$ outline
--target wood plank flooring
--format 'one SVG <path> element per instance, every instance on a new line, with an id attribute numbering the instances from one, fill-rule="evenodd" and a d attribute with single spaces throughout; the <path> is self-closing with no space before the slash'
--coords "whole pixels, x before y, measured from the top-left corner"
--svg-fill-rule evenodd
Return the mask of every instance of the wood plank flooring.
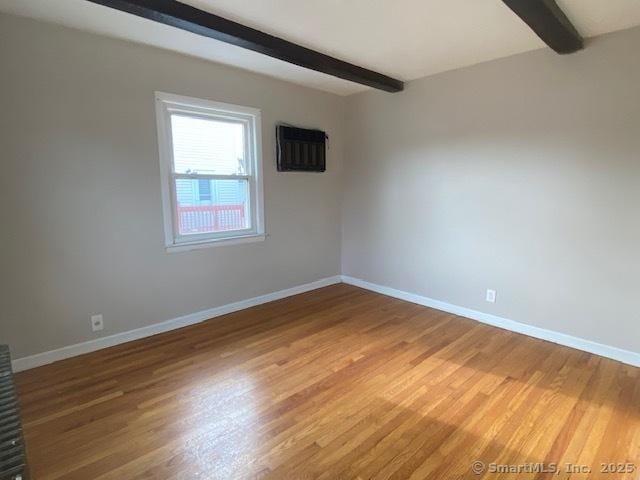
<path id="1" fill-rule="evenodd" d="M 640 369 L 353 287 L 340 284 L 242 311 L 193 326 L 17 374 L 28 453 L 36 480 L 65 479 L 334 479 L 581 478 L 640 479 Z M 526 472 L 542 462 L 559 464 L 560 474 Z M 522 474 L 488 472 L 491 462 L 525 470 Z M 591 469 L 591 473 L 567 474 L 565 462 Z M 482 461 L 486 469 L 477 476 L 472 470 L 473 461 Z M 602 463 L 614 464 L 615 473 L 600 472 Z"/>

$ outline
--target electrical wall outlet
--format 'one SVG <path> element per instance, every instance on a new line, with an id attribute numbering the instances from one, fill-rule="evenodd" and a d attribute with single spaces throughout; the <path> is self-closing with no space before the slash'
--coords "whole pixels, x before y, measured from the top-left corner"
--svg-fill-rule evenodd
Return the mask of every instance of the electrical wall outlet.
<path id="1" fill-rule="evenodd" d="M 486 301 L 490 303 L 495 303 L 496 301 L 496 291 L 491 289 L 487 289 L 486 292 Z"/>
<path id="2" fill-rule="evenodd" d="M 92 331 L 95 331 L 94 332 L 103 330 L 104 327 L 103 316 L 100 314 L 96 315 L 92 315 L 91 318 L 91 323 Z"/>

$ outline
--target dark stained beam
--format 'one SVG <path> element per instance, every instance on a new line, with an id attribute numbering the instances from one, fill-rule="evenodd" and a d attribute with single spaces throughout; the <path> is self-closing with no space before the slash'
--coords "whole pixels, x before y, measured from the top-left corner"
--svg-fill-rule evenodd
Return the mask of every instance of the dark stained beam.
<path id="1" fill-rule="evenodd" d="M 550 47 L 558 53 L 563 54 L 573 53 L 583 48 L 583 40 L 572 24 L 557 4 L 555 0 L 502 0 L 506 5 L 517 15 Z"/>
<path id="2" fill-rule="evenodd" d="M 403 90 L 403 82 L 374 71 L 366 69 L 307 48 L 179 2 L 174 0 L 87 0 L 94 3 L 106 6 L 151 20 L 267 55 L 287 62 L 340 78 L 389 92 L 397 92 Z"/>

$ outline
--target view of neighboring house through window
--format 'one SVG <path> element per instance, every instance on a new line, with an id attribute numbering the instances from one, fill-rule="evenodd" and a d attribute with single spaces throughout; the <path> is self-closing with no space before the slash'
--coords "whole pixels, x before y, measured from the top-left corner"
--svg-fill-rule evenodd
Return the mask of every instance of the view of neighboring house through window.
<path id="1" fill-rule="evenodd" d="M 165 207 L 165 229 L 170 228 L 170 233 L 167 237 L 167 246 L 189 243 L 213 241 L 262 234 L 261 169 L 256 132 L 259 128 L 259 111 L 245 107 L 220 104 L 164 94 L 157 94 L 161 159 L 163 170 L 163 199 Z"/>

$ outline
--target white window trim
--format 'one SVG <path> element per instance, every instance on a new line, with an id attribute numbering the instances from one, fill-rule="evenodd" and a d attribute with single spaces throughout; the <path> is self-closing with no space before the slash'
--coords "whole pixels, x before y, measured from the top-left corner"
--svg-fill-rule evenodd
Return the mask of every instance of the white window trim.
<path id="1" fill-rule="evenodd" d="M 165 246 L 167 252 L 177 252 L 216 246 L 255 242 L 264 240 L 266 236 L 264 229 L 264 213 L 261 120 L 261 110 L 253 108 L 160 92 L 155 92 L 156 114 L 158 137 Z M 172 168 L 173 163 L 172 138 L 170 130 L 170 113 L 184 109 L 189 113 L 199 113 L 203 115 L 220 117 L 227 113 L 236 120 L 240 117 L 247 123 L 250 132 L 247 136 L 250 159 L 249 191 L 252 228 L 248 230 L 200 235 L 187 240 L 180 239 L 175 218 L 173 177 Z M 239 176 L 240 179 L 248 176 Z"/>

